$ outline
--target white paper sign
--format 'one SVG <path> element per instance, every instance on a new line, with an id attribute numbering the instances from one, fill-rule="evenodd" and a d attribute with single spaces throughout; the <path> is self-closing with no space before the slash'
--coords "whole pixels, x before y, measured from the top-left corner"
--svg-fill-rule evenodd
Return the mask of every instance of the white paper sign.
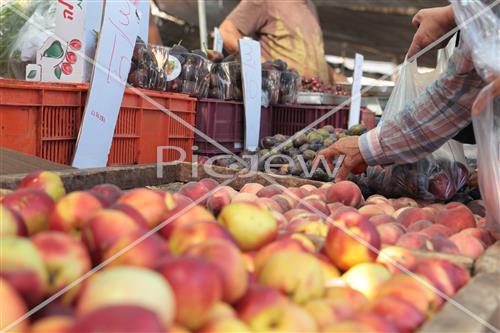
<path id="1" fill-rule="evenodd" d="M 88 98 L 78 138 L 72 166 L 79 168 L 106 167 L 107 162 L 116 123 L 131 63 L 131 58 L 139 28 L 140 16 L 132 0 L 115 1 L 111 0 L 105 3 L 103 22 L 95 58 L 96 62 L 93 74 Z"/>
<path id="2" fill-rule="evenodd" d="M 353 80 L 351 92 L 351 100 L 349 117 L 348 126 L 350 127 L 360 123 L 360 113 L 361 97 L 360 93 L 361 89 L 361 82 L 363 74 L 362 66 L 363 68 L 364 57 L 360 54 L 356 53 L 355 58 Z"/>
<path id="3" fill-rule="evenodd" d="M 223 51 L 223 41 L 222 36 L 219 29 L 216 26 L 214 29 L 214 42 L 213 49 L 214 51 L 222 53 Z"/>
<path id="4" fill-rule="evenodd" d="M 240 39 L 239 41 L 243 87 L 243 94 L 245 110 L 245 150 L 254 151 L 258 148 L 258 142 L 260 129 L 261 107 L 262 84 L 261 63 L 261 51 L 259 42 L 248 39 Z"/>

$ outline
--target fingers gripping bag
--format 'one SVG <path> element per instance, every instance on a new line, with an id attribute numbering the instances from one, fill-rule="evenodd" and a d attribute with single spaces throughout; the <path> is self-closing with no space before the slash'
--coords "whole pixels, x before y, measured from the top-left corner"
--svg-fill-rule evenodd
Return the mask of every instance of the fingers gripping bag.
<path id="1" fill-rule="evenodd" d="M 500 96 L 494 96 L 492 91 L 493 83 L 489 83 L 479 94 L 473 107 L 473 123 L 478 153 L 478 172 L 480 191 L 486 207 L 487 227 L 497 235 L 500 235 Z M 500 47 L 500 9 L 498 5 L 492 10 L 480 1 L 457 1 L 452 4 L 457 23 L 463 32 L 463 37 L 472 48 L 472 57 L 475 68 L 484 81 L 491 82 L 500 76 L 500 62 L 498 58 Z"/>
<path id="2" fill-rule="evenodd" d="M 448 201 L 462 188 L 468 183 L 468 172 L 466 158 L 461 144 L 453 140 L 450 140 L 432 154 L 414 163 L 402 164 L 383 167 L 374 167 L 368 168 L 365 182 L 371 190 L 389 197 L 411 197 L 417 199 L 433 201 Z M 397 119 L 408 103 L 414 100 L 434 81 L 445 71 L 457 39 L 453 37 L 446 48 L 439 50 L 436 69 L 431 71 L 419 72 L 416 61 L 409 62 L 405 59 L 394 88 L 385 108 L 381 122 Z"/>

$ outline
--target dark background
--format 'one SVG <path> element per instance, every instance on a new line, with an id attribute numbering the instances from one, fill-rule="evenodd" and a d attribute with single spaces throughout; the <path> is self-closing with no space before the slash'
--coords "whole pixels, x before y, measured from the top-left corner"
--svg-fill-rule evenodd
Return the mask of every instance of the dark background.
<path id="1" fill-rule="evenodd" d="M 443 0 L 314 0 L 319 14 L 324 36 L 326 54 L 352 57 L 357 52 L 363 53 L 366 59 L 398 62 L 402 61 L 411 42 L 415 29 L 411 24 L 412 18 L 419 9 L 447 5 L 449 1 Z M 197 0 L 155 0 L 159 8 L 166 13 L 182 21 L 177 23 L 162 19 L 156 19 L 160 28 L 162 39 L 166 46 L 181 41 L 183 45 L 192 49 L 199 48 Z M 230 11 L 238 4 L 239 0 L 206 0 L 208 29 L 212 31 L 214 27 L 219 25 Z M 419 60 L 419 65 L 432 66 L 435 54 L 430 53 Z M 270 1 L 287 1 L 285 0 L 266 0 Z M 209 38 L 210 46 L 213 41 Z"/>

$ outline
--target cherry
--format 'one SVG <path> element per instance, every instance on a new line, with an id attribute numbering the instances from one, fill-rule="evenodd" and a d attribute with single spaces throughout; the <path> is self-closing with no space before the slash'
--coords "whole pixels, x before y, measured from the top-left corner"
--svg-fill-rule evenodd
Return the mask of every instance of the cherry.
<path id="1" fill-rule="evenodd" d="M 70 75 L 72 72 L 72 67 L 70 63 L 62 63 L 61 68 L 62 72 L 66 75 Z"/>
<path id="2" fill-rule="evenodd" d="M 75 53 L 70 51 L 71 52 L 67 52 L 66 56 L 66 60 L 71 64 L 72 64 L 76 63 L 77 59 L 77 57 Z"/>
<path id="3" fill-rule="evenodd" d="M 81 48 L 81 41 L 77 39 L 74 39 L 69 42 L 69 44 L 70 48 L 74 50 L 80 50 Z"/>

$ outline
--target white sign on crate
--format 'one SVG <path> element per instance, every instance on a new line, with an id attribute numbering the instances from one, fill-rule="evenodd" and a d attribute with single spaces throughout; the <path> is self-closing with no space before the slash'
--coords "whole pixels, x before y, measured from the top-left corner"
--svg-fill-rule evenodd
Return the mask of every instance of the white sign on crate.
<path id="1" fill-rule="evenodd" d="M 248 39 L 240 39 L 239 41 L 243 87 L 243 93 L 245 112 L 245 150 L 254 151 L 258 148 L 258 144 L 260 128 L 262 87 L 261 60 L 261 51 L 259 42 Z"/>
<path id="2" fill-rule="evenodd" d="M 361 84 L 363 73 L 363 65 L 364 59 L 363 55 L 356 53 L 355 56 L 354 70 L 352 86 L 351 93 L 351 100 L 348 125 L 350 127 L 355 125 L 359 123 L 360 121 L 361 93 Z"/>
<path id="3" fill-rule="evenodd" d="M 135 6 L 133 0 L 115 1 L 105 1 L 104 17 L 96 53 L 94 71 L 92 77 L 89 94 L 76 146 L 75 153 L 72 165 L 78 168 L 106 167 L 114 132 L 131 63 L 131 59 L 136 39 L 139 29 L 139 23 L 141 14 Z"/>

